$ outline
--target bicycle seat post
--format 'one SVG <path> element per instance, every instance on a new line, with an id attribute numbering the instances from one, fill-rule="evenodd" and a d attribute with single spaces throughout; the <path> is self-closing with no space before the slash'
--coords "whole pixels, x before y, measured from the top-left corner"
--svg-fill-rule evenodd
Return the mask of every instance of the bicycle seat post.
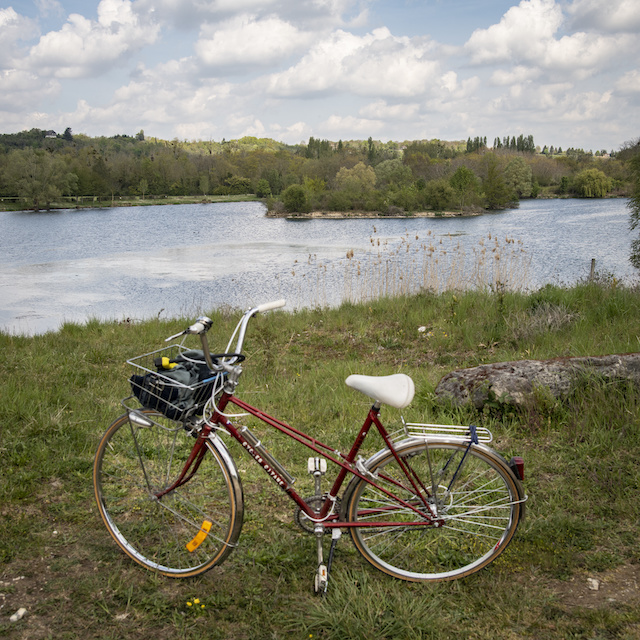
<path id="1" fill-rule="evenodd" d="M 310 457 L 308 460 L 308 473 L 314 476 L 314 480 L 315 496 L 320 497 L 321 495 L 321 479 L 327 470 L 327 463 L 324 458 L 314 457 Z"/>

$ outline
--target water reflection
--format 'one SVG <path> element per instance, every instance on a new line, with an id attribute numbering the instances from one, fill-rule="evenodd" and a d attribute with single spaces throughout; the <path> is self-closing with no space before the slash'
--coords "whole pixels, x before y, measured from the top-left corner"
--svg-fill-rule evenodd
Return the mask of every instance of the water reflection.
<path id="1" fill-rule="evenodd" d="M 467 286 L 475 276 L 468 268 L 482 254 L 495 257 L 494 242 L 498 239 L 504 259 L 510 251 L 523 251 L 527 257 L 511 265 L 511 278 L 524 278 L 531 289 L 547 282 L 571 283 L 588 275 L 591 258 L 596 258 L 598 269 L 628 280 L 635 276 L 628 262 L 630 240 L 626 200 L 555 200 L 522 202 L 520 209 L 470 218 L 293 221 L 266 219 L 261 203 L 186 205 L 63 211 L 54 213 L 0 213 L 0 236 L 3 240 L 0 277 L 0 328 L 10 332 L 37 333 L 57 328 L 63 320 L 82 321 L 92 317 L 109 318 L 194 315 L 224 304 L 242 308 L 278 297 L 286 297 L 292 305 L 336 304 L 347 296 L 375 294 L 375 278 L 421 278 L 440 287 L 457 278 Z M 467 266 L 460 267 L 460 254 L 465 255 Z M 432 273 L 436 259 L 438 263 L 437 279 Z"/>

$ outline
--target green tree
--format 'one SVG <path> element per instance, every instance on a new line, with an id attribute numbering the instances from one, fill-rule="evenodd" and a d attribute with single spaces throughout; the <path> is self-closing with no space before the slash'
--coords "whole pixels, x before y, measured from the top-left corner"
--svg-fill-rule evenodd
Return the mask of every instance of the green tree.
<path id="1" fill-rule="evenodd" d="M 261 178 L 256 184 L 256 196 L 260 198 L 269 197 L 272 195 L 271 188 L 269 182 L 265 178 Z"/>
<path id="2" fill-rule="evenodd" d="M 479 185 L 478 179 L 471 169 L 463 165 L 454 172 L 449 181 L 457 196 L 460 207 L 459 210 L 462 212 L 464 206 L 473 195 L 477 193 Z"/>
<path id="3" fill-rule="evenodd" d="M 9 161 L 7 165 L 6 178 L 9 183 L 14 185 L 16 195 L 24 199 L 30 207 L 37 211 L 43 208 L 50 208 L 51 203 L 65 193 L 69 193 L 75 188 L 77 181 L 77 176 L 68 170 L 67 164 L 60 158 L 46 151 L 27 149 L 23 151 L 15 151 L 11 153 Z"/>
<path id="4" fill-rule="evenodd" d="M 612 187 L 612 182 L 610 178 L 600 170 L 595 169 L 586 169 L 578 173 L 575 177 L 573 183 L 573 188 L 576 194 L 582 197 L 589 198 L 600 198 L 605 197 Z"/>
<path id="5" fill-rule="evenodd" d="M 374 169 L 376 177 L 376 187 L 383 189 L 390 186 L 399 189 L 409 184 L 413 178 L 413 174 L 410 167 L 406 165 L 399 159 L 389 159 L 381 162 Z"/>
<path id="6" fill-rule="evenodd" d="M 513 198 L 511 191 L 504 181 L 496 156 L 492 153 L 486 155 L 486 177 L 483 184 L 486 206 L 489 209 L 501 209 L 505 208 L 512 202 Z"/>
<path id="7" fill-rule="evenodd" d="M 339 189 L 356 194 L 360 194 L 368 192 L 374 189 L 376 181 L 376 174 L 374 169 L 363 162 L 360 162 L 351 169 L 343 167 L 337 172 L 335 180 L 336 185 Z"/>
<path id="8" fill-rule="evenodd" d="M 254 192 L 250 179 L 238 176 L 233 175 L 227 177 L 224 182 L 229 189 L 229 194 L 240 195 Z"/>
<path id="9" fill-rule="evenodd" d="M 209 174 L 205 173 L 199 177 L 199 189 L 203 196 L 206 196 L 210 191 L 210 183 Z"/>
<path id="10" fill-rule="evenodd" d="M 630 226 L 633 231 L 640 226 L 640 144 L 638 144 L 638 151 L 629 163 L 633 184 L 633 190 L 629 199 L 628 206 L 631 212 L 630 221 Z M 635 268 L 640 269 L 640 238 L 635 238 L 632 242 L 630 260 L 632 264 Z"/>
<path id="11" fill-rule="evenodd" d="M 286 188 L 282 193 L 282 201 L 285 208 L 290 213 L 307 211 L 308 207 L 306 192 L 302 186 L 297 184 L 293 184 Z"/>
<path id="12" fill-rule="evenodd" d="M 425 203 L 435 211 L 445 211 L 452 207 L 455 197 L 455 192 L 447 180 L 442 179 L 429 181 L 423 191 Z"/>
<path id="13" fill-rule="evenodd" d="M 370 164 L 374 164 L 376 157 L 376 151 L 375 144 L 370 136 L 367 141 L 367 158 Z"/>
<path id="14" fill-rule="evenodd" d="M 532 171 L 530 167 L 522 157 L 519 156 L 512 159 L 507 166 L 504 172 L 504 180 L 506 184 L 513 192 L 516 198 L 529 197 L 532 191 Z"/>
<path id="15" fill-rule="evenodd" d="M 280 194 L 284 186 L 282 174 L 276 168 L 273 168 L 262 171 L 262 178 L 266 180 L 269 184 L 271 194 L 276 195 Z"/>

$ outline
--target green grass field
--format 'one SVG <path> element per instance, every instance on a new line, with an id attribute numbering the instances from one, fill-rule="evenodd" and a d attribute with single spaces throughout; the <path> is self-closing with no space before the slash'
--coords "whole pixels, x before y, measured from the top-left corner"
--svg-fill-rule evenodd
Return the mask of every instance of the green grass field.
<path id="1" fill-rule="evenodd" d="M 292 313 L 272 312 L 251 321 L 245 344 L 247 360 L 238 396 L 342 449 L 350 443 L 369 406 L 367 399 L 343 385 L 346 375 L 408 373 L 416 381 L 416 398 L 403 413 L 407 421 L 486 425 L 492 430 L 495 448 L 506 456 L 523 455 L 526 464 L 527 516 L 506 552 L 484 571 L 456 582 L 423 585 L 400 582 L 372 569 L 356 553 L 346 535 L 338 547 L 327 598 L 314 596 L 315 540 L 294 525 L 292 504 L 236 446 L 231 446 L 244 484 L 245 522 L 239 546 L 224 564 L 199 578 L 177 581 L 152 575 L 125 557 L 107 534 L 94 503 L 91 476 L 94 450 L 103 431 L 123 411 L 119 400 L 129 394 L 126 358 L 162 347 L 164 338 L 183 328 L 192 319 L 156 320 L 138 324 L 90 321 L 85 325 L 66 324 L 58 331 L 35 337 L 0 336 L 0 636 L 12 639 L 79 638 L 359 639 L 475 638 L 479 639 L 640 638 L 640 463 L 640 393 L 626 381 L 584 380 L 561 402 L 540 393 L 525 409 L 495 403 L 479 411 L 438 403 L 433 392 L 441 376 L 455 369 L 498 361 L 639 352 L 640 291 L 608 280 L 565 288 L 549 286 L 533 293 L 483 292 L 424 294 Z M 265 443 L 305 487 L 307 452 L 264 433 Z M 240 313 L 212 311 L 211 350 L 223 349 Z M 400 412 L 383 407 L 383 419 L 392 426 L 400 422 Z M 21 606 L 28 611 L 19 622 L 8 621 Z M 382 446 L 376 438 L 366 445 L 371 454 Z"/>

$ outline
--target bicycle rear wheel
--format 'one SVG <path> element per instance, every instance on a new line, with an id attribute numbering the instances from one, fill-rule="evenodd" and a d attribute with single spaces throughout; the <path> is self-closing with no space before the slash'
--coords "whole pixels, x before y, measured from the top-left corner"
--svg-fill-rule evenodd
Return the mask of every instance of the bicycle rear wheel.
<path id="1" fill-rule="evenodd" d="M 521 490 L 504 460 L 487 447 L 468 447 L 465 443 L 447 441 L 431 442 L 411 440 L 398 445 L 397 452 L 409 469 L 421 495 L 413 487 L 390 450 L 381 451 L 368 461 L 369 471 L 377 477 L 376 483 L 411 506 L 400 503 L 364 480 L 354 479 L 347 491 L 346 519 L 363 524 L 378 522 L 394 523 L 387 526 L 350 528 L 352 539 L 359 552 L 375 567 L 397 578 L 412 581 L 435 581 L 456 579 L 478 571 L 497 558 L 504 550 L 515 533 L 521 514 Z M 429 521 L 433 507 L 444 524 L 439 527 L 420 523 Z M 415 507 L 423 516 L 410 507 Z"/>
<path id="2" fill-rule="evenodd" d="M 178 479 L 195 441 L 182 425 L 152 411 L 144 411 L 146 420 L 131 420 L 127 414 L 117 419 L 104 434 L 96 452 L 93 475 L 94 490 L 100 514 L 110 534 L 125 553 L 141 565 L 171 577 L 190 577 L 204 572 L 223 561 L 235 546 L 241 530 L 243 517 L 243 501 L 241 484 L 234 464 L 222 442 L 214 438 L 206 442 L 207 450 L 197 471 L 188 481 L 161 497 L 156 496 Z"/>

